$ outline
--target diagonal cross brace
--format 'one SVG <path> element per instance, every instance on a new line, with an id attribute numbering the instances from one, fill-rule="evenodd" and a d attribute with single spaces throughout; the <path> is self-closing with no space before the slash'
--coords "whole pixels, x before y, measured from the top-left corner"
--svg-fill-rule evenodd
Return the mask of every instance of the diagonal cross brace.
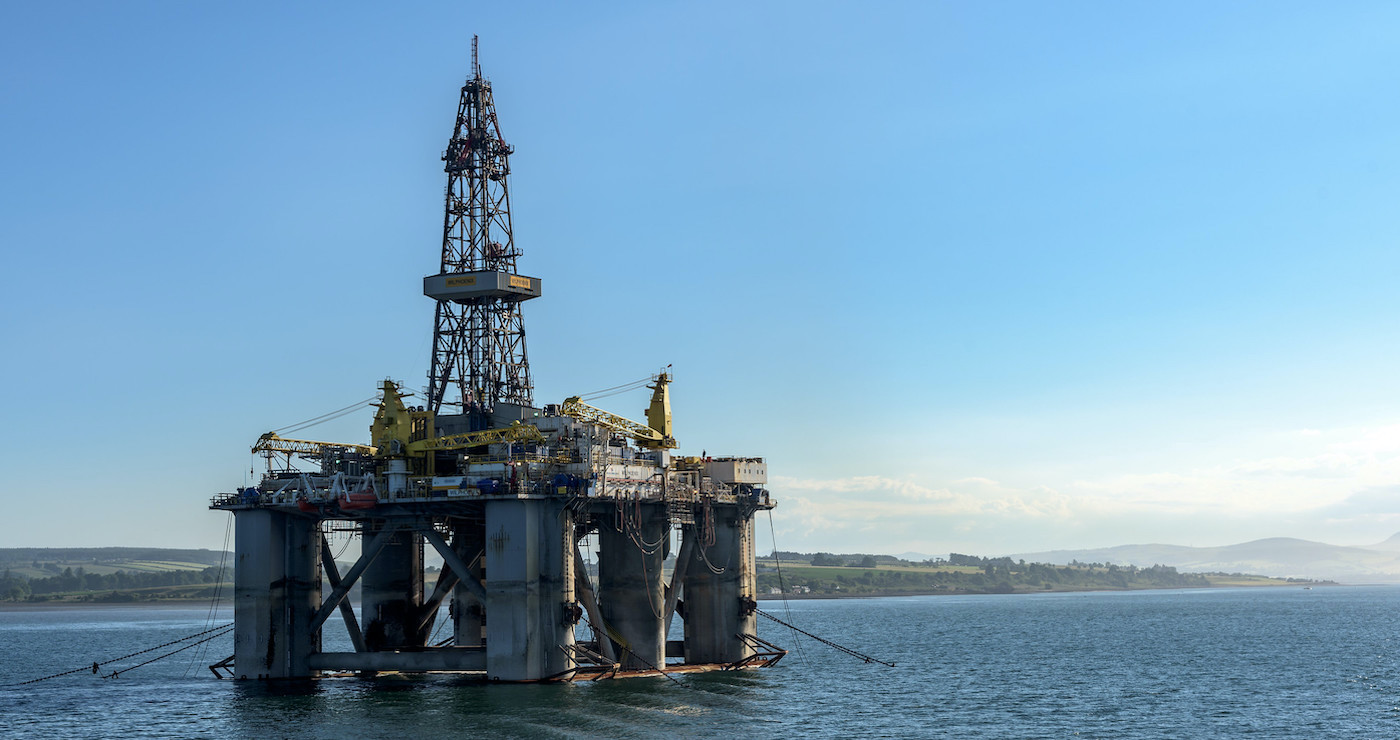
<path id="1" fill-rule="evenodd" d="M 310 628 L 313 633 L 320 628 L 329 616 L 341 603 L 362 574 L 388 543 L 401 527 L 396 524 L 387 524 L 363 549 L 361 556 L 339 585 L 335 587 L 313 619 Z"/>
<path id="2" fill-rule="evenodd" d="M 422 608 L 422 615 L 419 626 L 419 630 L 426 630 L 435 617 L 442 601 L 447 597 L 460 580 L 455 570 L 444 562 L 444 568 L 440 573 L 431 597 L 425 602 Z M 469 564 L 473 565 L 484 556 L 484 551 L 479 551 Z"/>
<path id="3" fill-rule="evenodd" d="M 348 633 L 356 652 L 365 652 L 366 649 L 362 634 L 355 616 L 353 608 L 347 600 L 341 599 L 338 605 Z M 321 539 L 322 558 L 324 570 L 333 589 L 337 588 L 342 584 L 335 561 L 324 535 Z"/>
<path id="4" fill-rule="evenodd" d="M 664 634 L 669 635 L 671 626 L 687 569 L 695 546 L 697 534 L 693 527 L 685 527 L 681 547 L 673 571 L 671 582 L 665 589 L 665 598 L 663 611 L 664 619 Z"/>
<path id="5" fill-rule="evenodd" d="M 421 605 L 418 629 L 425 632 L 429 630 L 436 617 L 442 601 L 448 595 L 459 580 L 455 572 L 444 563 L 444 568 L 440 571 L 432 595 Z"/>
<path id="6" fill-rule="evenodd" d="M 452 570 L 460 579 L 460 583 L 464 586 L 478 599 L 484 604 L 487 603 L 486 590 L 480 581 L 470 576 L 470 570 L 460 557 L 448 544 L 439 533 L 430 527 L 417 529 L 434 548 Z"/>
<path id="7" fill-rule="evenodd" d="M 575 591 L 586 612 L 591 626 L 594 626 L 595 638 L 601 654 L 606 661 L 617 663 L 617 658 L 610 635 L 601 633 L 611 631 L 602 616 L 591 581 L 587 573 L 585 562 L 576 542 L 574 548 L 575 576 Z"/>

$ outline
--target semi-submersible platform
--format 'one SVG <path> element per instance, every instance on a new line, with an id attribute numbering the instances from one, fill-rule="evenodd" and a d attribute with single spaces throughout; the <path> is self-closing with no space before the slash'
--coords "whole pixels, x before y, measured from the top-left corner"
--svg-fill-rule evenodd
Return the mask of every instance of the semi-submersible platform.
<path id="1" fill-rule="evenodd" d="M 424 279 L 424 294 L 435 301 L 434 346 L 425 405 L 407 405 L 408 393 L 394 381 L 383 381 L 368 445 L 298 440 L 265 433 L 252 448 L 270 462 L 261 483 L 214 497 L 211 509 L 233 512 L 235 533 L 234 654 L 214 667 L 216 673 L 239 679 L 299 679 L 331 674 L 463 672 L 498 681 L 554 681 L 766 666 L 779 661 L 786 652 L 756 635 L 754 514 L 772 508 L 762 457 L 675 456 L 667 370 L 652 376 L 646 423 L 635 422 L 573 398 L 538 408 L 533 402 L 520 304 L 541 295 L 541 279 L 517 274 L 507 186 L 511 149 L 501 136 L 489 81 L 481 75 L 473 39 L 472 76 L 463 85 L 453 133 L 443 158 L 448 179 L 440 271 Z M 347 532 L 361 540 L 359 559 L 341 574 L 327 536 Z M 354 651 L 324 652 L 322 627 L 338 611 Z M 430 592 L 425 585 L 425 547 L 437 553 L 444 563 Z M 589 573 L 579 544 L 591 536 L 597 543 L 596 582 Z M 444 601 L 449 601 L 451 638 L 431 641 Z M 676 615 L 683 620 L 683 640 L 667 640 Z M 679 541 L 669 579 L 664 571 L 677 528 Z M 358 614 L 348 599 L 356 584 L 361 588 Z"/>

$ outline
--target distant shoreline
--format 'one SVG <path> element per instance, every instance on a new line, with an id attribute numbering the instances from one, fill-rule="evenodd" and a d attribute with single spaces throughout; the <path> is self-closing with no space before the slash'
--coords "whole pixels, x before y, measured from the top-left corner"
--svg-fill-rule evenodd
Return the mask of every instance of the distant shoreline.
<path id="1" fill-rule="evenodd" d="M 1379 584 L 1343 584 L 1335 582 L 1317 582 L 1313 583 L 1228 583 L 1203 586 L 1174 586 L 1127 588 L 1067 588 L 1046 590 L 1042 589 L 1027 589 L 1002 592 L 982 590 L 900 591 L 887 591 L 841 594 L 829 593 L 781 594 L 764 593 L 757 596 L 759 601 L 780 600 L 844 599 L 863 598 L 883 598 L 907 596 L 957 596 L 980 595 L 998 596 L 1061 593 L 1089 593 L 1219 589 L 1234 588 L 1293 588 L 1306 589 L 1316 587 L 1331 587 L 1351 585 L 1383 585 Z"/>
<path id="2" fill-rule="evenodd" d="M 14 602 L 0 601 L 0 612 L 56 610 L 77 608 L 116 609 L 137 609 L 170 607 L 209 608 L 210 601 L 207 597 L 203 599 L 169 599 L 121 602 L 71 601 L 54 600 L 39 602 Z M 231 600 L 222 600 L 219 608 L 230 608 L 234 605 Z"/>
<path id="3" fill-rule="evenodd" d="M 1002 592 L 961 590 L 953 591 L 884 591 L 864 593 L 757 594 L 757 601 L 790 600 L 823 600 L 919 596 L 1018 595 L 1049 593 L 1086 593 L 1179 590 L 1197 590 L 1227 588 L 1305 588 L 1355 585 L 1386 585 L 1382 584 L 1344 584 L 1333 582 L 1318 582 L 1309 584 L 1291 583 L 1235 583 L 1204 586 L 1172 586 L 1156 588 L 1071 588 L 1047 590 L 1037 589 Z M 208 598 L 194 599 L 168 599 L 122 602 L 110 602 L 55 600 L 39 602 L 0 602 L 0 612 L 58 610 L 78 608 L 113 609 L 147 609 L 177 607 L 206 609 L 211 605 Z M 232 599 L 222 599 L 218 605 L 220 609 L 232 608 Z"/>

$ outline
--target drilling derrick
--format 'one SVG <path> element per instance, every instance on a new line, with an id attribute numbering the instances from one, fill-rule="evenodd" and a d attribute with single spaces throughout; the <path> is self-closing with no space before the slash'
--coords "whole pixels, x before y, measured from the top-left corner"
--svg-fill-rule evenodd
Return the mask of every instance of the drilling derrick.
<path id="1" fill-rule="evenodd" d="M 509 156 L 513 151 L 502 136 L 493 101 L 491 83 L 482 76 L 473 37 L 472 75 L 462 87 L 454 129 L 443 158 L 448 179 L 439 274 L 425 279 L 424 294 L 436 300 L 433 351 L 429 375 L 428 410 L 439 415 L 465 414 L 467 430 L 489 428 L 491 414 L 500 403 L 529 408 L 533 401 L 520 302 L 540 296 L 540 280 L 515 274 L 520 253 L 514 243 L 509 204 Z"/>

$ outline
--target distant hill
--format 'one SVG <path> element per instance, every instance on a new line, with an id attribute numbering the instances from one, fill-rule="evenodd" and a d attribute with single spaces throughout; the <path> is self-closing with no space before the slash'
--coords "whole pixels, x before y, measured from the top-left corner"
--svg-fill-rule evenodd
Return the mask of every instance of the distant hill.
<path id="1" fill-rule="evenodd" d="M 1252 573 L 1284 578 L 1312 578 L 1354 583 L 1400 582 L 1400 532 L 1383 542 L 1362 547 L 1340 546 L 1293 538 L 1270 538 L 1220 547 L 1194 547 L 1159 544 L 1128 545 L 1096 549 L 1048 551 L 1010 555 L 1011 559 L 1064 564 L 1075 561 L 1148 567 L 1155 564 L 1168 565 L 1186 572 Z"/>
<path id="2" fill-rule="evenodd" d="M 1383 541 L 1372 545 L 1363 546 L 1365 549 L 1400 553 L 1400 532 Z"/>

